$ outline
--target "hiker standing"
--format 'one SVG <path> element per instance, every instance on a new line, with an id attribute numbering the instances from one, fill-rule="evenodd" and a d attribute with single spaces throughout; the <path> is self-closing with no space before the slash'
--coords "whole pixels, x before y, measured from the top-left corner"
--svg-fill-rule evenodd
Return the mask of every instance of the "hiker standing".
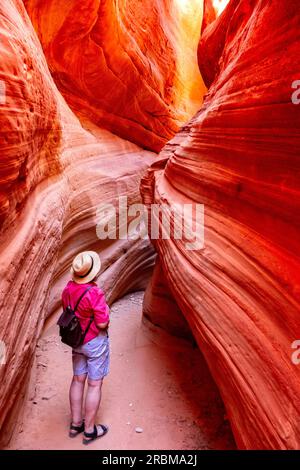
<path id="1" fill-rule="evenodd" d="M 84 434 L 83 443 L 87 444 L 106 434 L 108 430 L 107 426 L 100 424 L 94 424 L 101 399 L 101 391 L 103 379 L 109 372 L 109 340 L 108 336 L 109 314 L 109 308 L 106 303 L 103 291 L 97 286 L 96 281 L 100 274 L 101 262 L 97 253 L 92 251 L 86 251 L 77 255 L 72 263 L 71 272 L 72 280 L 68 282 L 62 294 L 62 300 L 64 311 L 58 323 L 59 325 L 63 324 L 64 328 L 61 328 L 62 341 L 72 346 L 73 376 L 69 394 L 72 420 L 70 426 L 69 436 L 74 437 L 83 432 Z M 83 407 L 83 399 L 86 380 L 88 384 L 85 403 L 85 407 Z M 85 410 L 83 419 L 83 409 Z"/>

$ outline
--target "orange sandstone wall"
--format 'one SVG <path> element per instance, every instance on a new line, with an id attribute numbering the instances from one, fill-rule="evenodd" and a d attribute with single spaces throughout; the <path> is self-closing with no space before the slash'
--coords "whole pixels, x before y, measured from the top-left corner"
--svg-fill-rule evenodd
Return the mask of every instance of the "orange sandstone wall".
<path id="1" fill-rule="evenodd" d="M 96 124 L 107 129 L 120 136 L 151 150 L 158 151 L 191 116 L 198 109 L 205 89 L 195 60 L 200 31 L 202 12 L 201 2 L 197 0 L 186 2 L 179 0 L 121 0 L 117 2 L 102 0 L 68 0 L 24 0 L 27 9 L 41 42 L 52 74 L 59 88 L 75 113 L 87 116 Z"/>
<path id="2" fill-rule="evenodd" d="M 169 288 L 188 322 L 221 392 L 238 446 L 250 449 L 300 449 L 300 369 L 291 362 L 291 343 L 300 336 L 300 263 L 299 259 L 300 219 L 299 171 L 300 137 L 299 133 L 300 107 L 291 104 L 292 82 L 300 77 L 300 18 L 298 1 L 232 0 L 219 18 L 205 29 L 198 51 L 200 69 L 209 89 L 201 110 L 163 150 L 159 161 L 155 163 L 142 183 L 142 193 L 146 203 L 196 202 L 205 204 L 205 248 L 197 251 L 188 251 L 180 239 L 154 241 Z"/>

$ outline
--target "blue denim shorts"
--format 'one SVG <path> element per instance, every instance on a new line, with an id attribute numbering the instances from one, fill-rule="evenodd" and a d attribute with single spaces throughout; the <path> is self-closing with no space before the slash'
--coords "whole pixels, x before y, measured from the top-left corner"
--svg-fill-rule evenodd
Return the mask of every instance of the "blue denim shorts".
<path id="1" fill-rule="evenodd" d="M 72 350 L 73 374 L 76 375 L 80 375 L 87 374 L 88 378 L 92 380 L 99 380 L 104 378 L 108 374 L 109 370 L 110 352 L 109 339 L 106 333 L 100 335 L 88 342 Z"/>

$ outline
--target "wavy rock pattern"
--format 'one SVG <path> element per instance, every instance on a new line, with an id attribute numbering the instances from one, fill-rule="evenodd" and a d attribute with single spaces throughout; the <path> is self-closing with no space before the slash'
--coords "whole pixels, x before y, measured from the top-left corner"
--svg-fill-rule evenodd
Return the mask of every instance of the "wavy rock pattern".
<path id="1" fill-rule="evenodd" d="M 61 137 L 61 132 L 56 99 L 50 75 L 44 73 L 47 68 L 46 62 L 38 47 L 32 36 L 32 28 L 29 20 L 22 7 L 20 14 L 15 15 L 15 5 L 11 2 L 1 2 L 1 64 L 0 79 L 3 86 L 2 98 L 0 107 L 1 117 L 0 137 L 1 147 L 0 161 L 1 167 L 0 192 L 0 228 L 4 232 L 7 227 L 15 221 L 17 214 L 32 189 L 47 178 L 57 175 L 61 171 L 58 153 Z M 20 40 L 19 35 L 23 29 L 24 37 Z"/>
<path id="2" fill-rule="evenodd" d="M 198 109 L 204 90 L 204 86 L 195 59 L 200 30 L 202 12 L 198 0 L 190 0 L 189 4 L 183 5 L 180 0 L 119 0 L 118 2 L 98 0 L 69 0 L 25 0 L 25 4 L 42 44 L 50 68 L 56 82 L 72 109 L 89 117 L 92 121 L 124 138 L 155 151 L 159 150 L 190 117 Z"/>
<path id="3" fill-rule="evenodd" d="M 200 68 L 209 90 L 202 109 L 162 151 L 160 160 L 155 163 L 142 183 L 142 192 L 146 203 L 196 202 L 205 204 L 205 248 L 197 251 L 187 251 L 184 241 L 175 239 L 154 241 L 169 288 L 186 318 L 221 392 L 238 446 L 250 449 L 300 449 L 300 369 L 291 362 L 291 343 L 299 337 L 300 325 L 299 306 L 300 300 L 299 221 L 299 162 L 300 140 L 299 129 L 300 107 L 291 103 L 292 82 L 300 77 L 300 17 L 298 1 L 232 0 L 222 15 L 205 29 L 198 51 Z"/>
<path id="4" fill-rule="evenodd" d="M 1 274 L 0 289 L 0 341 L 6 343 L 5 357 L 1 357 L 0 374 L 1 387 L 0 398 L 0 417 L 1 443 L 7 442 L 19 412 L 28 379 L 36 342 L 47 317 L 58 308 L 59 289 L 66 278 L 72 257 L 81 249 L 95 249 L 100 252 L 103 263 L 103 281 L 111 301 L 126 292 L 144 287 L 154 261 L 153 248 L 145 242 L 132 242 L 100 241 L 96 235 L 96 211 L 99 204 L 105 201 L 116 205 L 119 196 L 127 196 L 129 202 L 138 202 L 140 198 L 138 187 L 141 176 L 156 154 L 141 149 L 133 144 L 85 122 L 83 127 L 68 107 L 58 91 L 51 77 L 41 48 L 22 2 L 10 0 L 2 0 L 0 7 L 1 51 L 0 76 L 2 93 L 0 103 L 0 137 L 1 153 L 0 180 L 1 202 L 0 265 Z M 118 284 L 112 281 L 118 276 Z"/>

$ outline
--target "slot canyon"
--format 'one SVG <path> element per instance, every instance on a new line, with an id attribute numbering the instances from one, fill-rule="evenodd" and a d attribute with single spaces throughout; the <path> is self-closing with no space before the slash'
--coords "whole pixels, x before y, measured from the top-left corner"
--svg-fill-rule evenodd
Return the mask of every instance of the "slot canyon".
<path id="1" fill-rule="evenodd" d="M 66 431 L 69 421 L 68 387 L 71 376 L 71 350 L 60 342 L 56 322 L 61 310 L 61 293 L 69 279 L 72 261 L 80 251 L 93 250 L 100 254 L 102 265 L 99 281 L 111 310 L 112 367 L 104 386 L 100 412 L 111 425 L 110 435 L 92 445 L 94 449 L 300 449 L 300 365 L 292 360 L 295 341 L 300 340 L 300 199 L 299 195 L 300 107 L 292 98 L 297 80 L 300 87 L 300 16 L 298 0 L 0 0 L 0 266 L 0 443 L 4 449 L 81 449 L 80 441 L 69 440 Z M 152 215 L 152 205 L 162 205 L 166 208 L 197 204 L 204 206 L 204 245 L 190 250 L 184 237 L 151 237 L 154 222 L 162 229 L 161 214 Z M 142 204 L 147 208 L 150 238 L 133 236 L 101 239 L 98 235 L 99 207 L 116 207 L 118 233 L 122 227 L 119 200 L 126 197 L 126 205 Z M 191 211 L 189 222 L 195 224 L 195 214 Z"/>

